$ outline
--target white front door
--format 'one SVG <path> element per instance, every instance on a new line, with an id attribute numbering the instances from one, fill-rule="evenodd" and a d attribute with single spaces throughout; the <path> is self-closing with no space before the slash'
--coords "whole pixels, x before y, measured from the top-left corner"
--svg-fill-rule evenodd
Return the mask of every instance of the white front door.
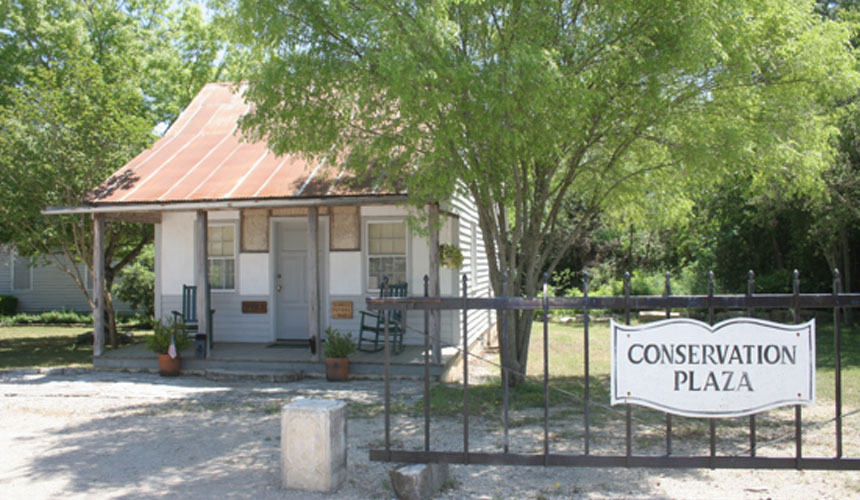
<path id="1" fill-rule="evenodd" d="M 276 339 L 309 339 L 307 279 L 307 220 L 298 218 L 293 220 L 276 221 L 274 234 L 277 239 L 277 249 L 275 273 L 276 335 Z"/>

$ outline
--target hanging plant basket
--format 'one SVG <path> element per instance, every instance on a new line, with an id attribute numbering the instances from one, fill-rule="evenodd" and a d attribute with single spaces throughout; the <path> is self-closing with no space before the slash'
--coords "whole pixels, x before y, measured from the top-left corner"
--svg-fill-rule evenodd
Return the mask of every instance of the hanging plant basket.
<path id="1" fill-rule="evenodd" d="M 441 266 L 446 268 L 459 269 L 462 267 L 463 261 L 463 255 L 460 249 L 452 244 L 448 243 L 439 244 L 439 261 Z"/>

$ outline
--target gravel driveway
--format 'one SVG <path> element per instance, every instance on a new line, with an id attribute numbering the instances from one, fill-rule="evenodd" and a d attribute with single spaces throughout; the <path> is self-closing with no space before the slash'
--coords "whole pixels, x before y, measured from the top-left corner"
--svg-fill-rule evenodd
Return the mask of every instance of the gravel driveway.
<path id="1" fill-rule="evenodd" d="M 7 372 L 0 375 L 0 499 L 82 498 L 244 498 L 349 499 L 392 498 L 386 474 L 391 465 L 367 461 L 368 449 L 381 446 L 382 418 L 376 411 L 381 401 L 381 381 L 353 381 L 343 385 L 314 380 L 275 384 L 248 380 L 214 381 L 192 376 L 166 379 L 153 374 L 79 371 L 45 373 Z M 644 470 L 522 467 L 452 466 L 453 486 L 441 495 L 445 498 L 621 498 L 640 497 L 693 498 L 860 498 L 860 472 L 708 470 Z M 336 398 L 351 401 L 347 483 L 335 496 L 281 490 L 279 482 L 279 407 L 298 397 Z M 392 419 L 400 431 L 396 443 L 411 449 L 420 438 L 422 423 L 400 415 Z M 454 418 L 434 423 L 434 446 L 461 443 L 461 427 Z M 418 399 L 422 387 L 418 382 L 394 381 L 393 393 L 406 402 Z M 474 429 L 493 429 L 479 424 Z"/>

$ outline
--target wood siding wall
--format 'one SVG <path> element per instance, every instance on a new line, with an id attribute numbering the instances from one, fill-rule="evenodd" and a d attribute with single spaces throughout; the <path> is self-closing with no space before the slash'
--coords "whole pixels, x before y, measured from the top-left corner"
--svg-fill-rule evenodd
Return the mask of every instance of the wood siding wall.
<path id="1" fill-rule="evenodd" d="M 18 312 L 32 313 L 53 310 L 71 310 L 79 312 L 91 312 L 90 308 L 81 291 L 72 278 L 53 265 L 37 265 L 32 268 L 31 290 L 12 290 L 12 253 L 9 249 L 0 250 L 0 295 L 12 295 L 18 297 Z M 114 297 L 114 305 L 117 312 L 131 312 L 131 307 Z"/>
<path id="2" fill-rule="evenodd" d="M 469 297 L 492 297 L 492 289 L 489 277 L 489 268 L 481 229 L 478 223 L 478 214 L 473 200 L 466 196 L 455 196 L 451 201 L 450 205 L 451 211 L 459 216 L 457 243 L 463 255 L 463 267 L 459 270 L 458 289 L 458 295 L 462 295 L 462 276 L 467 275 L 468 293 Z M 495 322 L 494 316 L 491 311 L 483 311 L 473 310 L 468 313 L 468 324 L 469 344 L 473 343 L 482 334 Z M 457 329 L 462 333 L 462 313 L 454 320 Z"/>

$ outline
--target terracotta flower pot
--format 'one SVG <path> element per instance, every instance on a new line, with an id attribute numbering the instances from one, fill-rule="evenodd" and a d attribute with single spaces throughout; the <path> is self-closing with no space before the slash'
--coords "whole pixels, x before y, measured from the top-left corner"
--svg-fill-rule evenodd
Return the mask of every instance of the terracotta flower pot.
<path id="1" fill-rule="evenodd" d="M 345 381 L 348 379 L 349 371 L 349 358 L 325 358 L 326 368 L 326 378 L 330 381 Z"/>
<path id="2" fill-rule="evenodd" d="M 180 372 L 180 357 L 172 358 L 167 354 L 158 354 L 159 368 L 159 374 L 166 377 L 171 376 L 178 376 Z"/>

